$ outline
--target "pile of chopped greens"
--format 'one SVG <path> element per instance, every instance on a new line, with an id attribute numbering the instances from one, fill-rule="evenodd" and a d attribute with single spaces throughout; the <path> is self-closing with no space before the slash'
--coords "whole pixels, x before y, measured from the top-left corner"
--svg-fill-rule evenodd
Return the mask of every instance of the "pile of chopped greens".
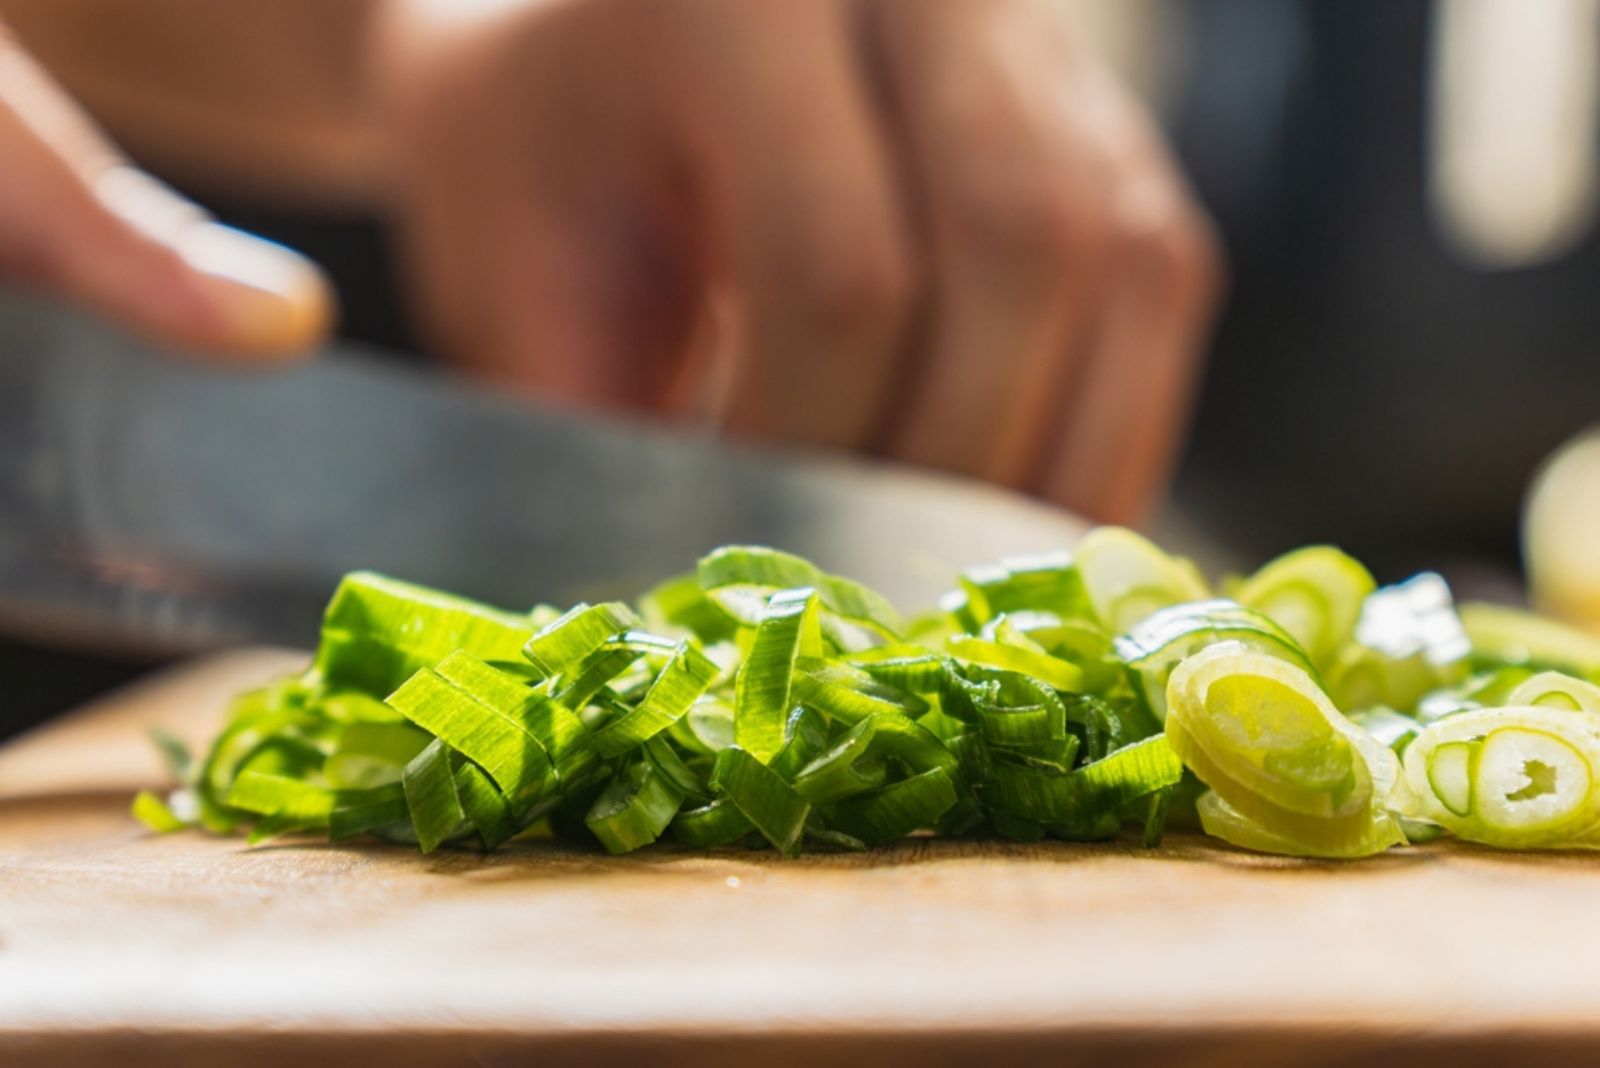
<path id="1" fill-rule="evenodd" d="M 1363 565 L 1331 546 L 1301 548 L 1214 592 L 1195 567 L 1126 529 L 1091 530 L 1073 551 L 1010 559 L 964 572 L 936 612 L 905 621 L 873 590 L 772 548 L 723 547 L 637 601 L 512 612 L 367 572 L 347 575 L 331 599 L 311 668 L 236 698 L 224 728 L 201 759 L 161 739 L 181 786 L 165 799 L 141 793 L 133 811 L 153 829 L 249 830 L 251 842 L 295 834 L 494 849 L 519 834 L 555 834 L 626 853 L 666 837 L 688 848 L 861 849 L 915 833 L 1081 841 L 1113 838 L 1134 823 L 1153 846 L 1169 821 L 1185 821 L 1238 846 L 1271 853 L 1350 858 L 1443 834 L 1505 848 L 1600 847 L 1600 640 L 1526 612 L 1483 605 L 1456 607 L 1442 578 L 1428 573 L 1380 590 Z"/>

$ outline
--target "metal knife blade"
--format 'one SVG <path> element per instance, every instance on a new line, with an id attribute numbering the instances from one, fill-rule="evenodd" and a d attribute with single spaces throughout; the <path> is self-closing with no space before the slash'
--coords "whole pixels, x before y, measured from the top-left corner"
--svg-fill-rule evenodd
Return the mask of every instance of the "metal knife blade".
<path id="1" fill-rule="evenodd" d="M 345 348 L 283 373 L 238 373 L 172 359 L 31 296 L 0 292 L 0 628 L 29 638 L 182 653 L 250 640 L 301 645 L 313 643 L 322 605 L 342 572 L 368 567 L 513 606 L 630 594 L 692 565 L 699 554 L 724 542 L 766 543 L 804 554 L 825 567 L 867 581 L 906 607 L 928 606 L 962 566 L 1008 553 L 1064 546 L 1083 526 L 1067 513 L 989 486 L 882 463 L 729 446 L 706 438 L 529 405 Z"/>

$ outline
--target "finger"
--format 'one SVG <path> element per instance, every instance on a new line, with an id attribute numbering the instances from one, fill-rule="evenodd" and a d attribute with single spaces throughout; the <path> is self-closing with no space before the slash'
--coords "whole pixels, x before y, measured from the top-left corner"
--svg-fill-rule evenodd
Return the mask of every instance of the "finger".
<path id="1" fill-rule="evenodd" d="M 887 438 L 887 450 L 900 457 L 1021 486 L 1033 478 L 1069 372 L 1070 340 L 1090 323 L 1100 281 L 1099 263 L 1108 227 L 1098 211 L 1105 170 L 1095 138 L 1081 134 L 1082 115 L 1060 82 L 1073 65 L 1070 44 L 1049 19 L 1021 4 L 958 0 L 889 0 L 872 8 L 893 107 L 903 126 L 908 157 L 920 191 L 936 276 L 924 344 L 908 387 L 908 400 Z"/>
<path id="2" fill-rule="evenodd" d="M 331 316 L 332 300 L 320 273 L 304 259 L 280 247 L 211 222 L 199 210 L 124 163 L 75 106 L 13 42 L 0 36 L 0 155 L 7 163 L 7 181 L 0 189 L 0 272 L 83 304 L 156 340 L 241 358 L 266 358 L 304 351 L 326 334 Z"/>
<path id="3" fill-rule="evenodd" d="M 915 284 L 900 196 L 853 44 L 854 27 L 846 4 L 813 0 L 769 0 L 759 19 L 737 18 L 740 39 L 716 49 L 717 69 L 698 82 L 704 89 L 686 96 L 682 122 L 699 145 L 719 271 L 729 280 L 740 326 L 721 408 L 724 427 L 736 434 L 841 447 L 864 445 L 876 434 L 893 377 Z"/>
<path id="4" fill-rule="evenodd" d="M 1165 483 L 1187 425 L 1199 359 L 1215 307 L 1221 274 L 1220 254 L 1208 223 L 1191 202 L 1151 135 L 1135 138 L 1110 212 L 1116 234 L 1108 264 L 1109 282 L 1097 325 L 1087 339 L 1085 366 L 1068 401 L 1038 487 L 1045 496 L 1070 504 L 1100 521 L 1132 524 L 1144 518 Z"/>
<path id="5" fill-rule="evenodd" d="M 669 394 L 693 325 L 702 271 L 681 228 L 681 210 L 660 195 L 659 164 L 642 132 L 648 120 L 611 70 L 588 61 L 609 36 L 602 7 L 587 5 L 556 12 L 525 33 L 516 23 L 492 22 L 463 30 L 447 44 L 428 31 L 426 66 L 396 62 L 386 94 L 394 136 L 405 259 L 430 340 L 460 366 L 526 393 L 588 408 L 657 408 Z M 483 112 L 485 100 L 516 99 L 515 120 Z M 394 42 L 403 60 L 407 40 Z"/>

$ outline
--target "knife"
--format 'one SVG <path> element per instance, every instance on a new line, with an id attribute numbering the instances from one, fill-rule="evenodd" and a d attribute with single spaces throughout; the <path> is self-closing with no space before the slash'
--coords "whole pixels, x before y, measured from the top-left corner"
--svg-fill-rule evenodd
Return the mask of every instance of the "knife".
<path id="1" fill-rule="evenodd" d="M 929 607 L 961 567 L 1005 554 L 1065 547 L 1083 530 L 1072 515 L 991 486 L 885 463 L 785 450 L 736 447 L 693 434 L 531 405 L 354 347 L 336 347 L 315 361 L 285 371 L 241 372 L 202 366 L 152 349 L 29 294 L 0 292 L 0 630 L 30 639 L 145 653 L 185 653 L 250 641 L 310 646 L 326 597 L 345 570 L 371 568 L 511 606 L 631 596 L 725 542 L 779 546 L 879 588 L 904 608 Z"/>

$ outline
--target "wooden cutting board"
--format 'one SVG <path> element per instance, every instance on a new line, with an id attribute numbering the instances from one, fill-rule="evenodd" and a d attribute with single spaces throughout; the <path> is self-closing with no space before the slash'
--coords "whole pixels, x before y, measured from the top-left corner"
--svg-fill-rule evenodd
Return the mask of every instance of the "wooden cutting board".
<path id="1" fill-rule="evenodd" d="M 1041 1059 L 1049 1063 L 1352 1064 L 1373 1059 L 1519 1065 L 1600 1060 L 1600 856 L 1500 855 L 1447 845 L 1403 850 L 1365 862 L 1336 864 L 1256 857 L 1181 837 L 1160 848 L 912 842 L 862 856 L 817 855 L 786 862 L 761 853 L 696 854 L 664 846 L 621 859 L 535 842 L 490 857 L 459 851 L 425 858 L 401 847 L 296 845 L 256 848 L 196 834 L 150 836 L 125 815 L 131 790 L 161 781 L 142 731 L 156 722 L 198 739 L 212 729 L 229 693 L 301 662 L 294 654 L 255 650 L 197 662 L 101 702 L 0 749 L 0 1065 L 85 1063 L 510 1063 L 535 1055 L 599 1062 L 812 1064 L 847 1056 L 891 1065 Z"/>

